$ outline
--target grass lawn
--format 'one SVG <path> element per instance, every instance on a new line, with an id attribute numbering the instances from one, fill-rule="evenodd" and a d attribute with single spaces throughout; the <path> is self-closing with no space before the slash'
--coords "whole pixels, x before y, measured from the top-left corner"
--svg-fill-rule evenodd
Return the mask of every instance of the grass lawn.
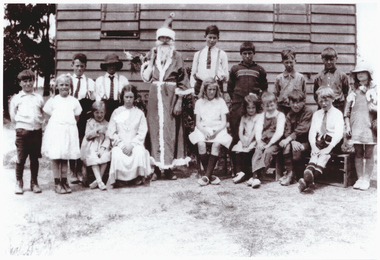
<path id="1" fill-rule="evenodd" d="M 54 184 L 49 162 L 46 158 L 42 158 L 39 178 L 40 186 L 43 190 L 41 194 L 33 194 L 29 189 L 30 173 L 28 165 L 24 171 L 25 195 L 15 195 L 13 191 L 15 182 L 14 165 L 11 159 L 14 154 L 14 130 L 5 124 L 3 128 L 3 174 L 5 183 L 2 196 L 6 203 L 4 213 L 6 228 L 4 232 L 6 239 L 3 244 L 6 255 L 62 256 L 66 255 L 79 256 L 134 256 L 151 258 L 165 256 L 242 257 L 303 259 L 307 258 L 328 259 L 374 259 L 377 255 L 377 189 L 371 188 L 366 192 L 330 186 L 318 185 L 313 193 L 300 194 L 296 185 L 284 187 L 275 182 L 265 182 L 258 190 L 250 188 L 243 184 L 234 185 L 230 176 L 223 176 L 221 185 L 200 187 L 195 176 L 196 169 L 184 167 L 176 170 L 180 178 L 176 181 L 159 180 L 147 186 L 130 186 L 107 191 L 93 190 L 72 184 L 73 194 L 59 195 L 54 192 Z"/>

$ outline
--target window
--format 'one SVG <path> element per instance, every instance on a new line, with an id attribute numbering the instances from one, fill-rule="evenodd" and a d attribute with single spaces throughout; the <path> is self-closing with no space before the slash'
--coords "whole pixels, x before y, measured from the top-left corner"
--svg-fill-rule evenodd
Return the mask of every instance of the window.
<path id="1" fill-rule="evenodd" d="M 139 38 L 139 30 L 140 8 L 140 4 L 102 4 L 101 15 L 101 34 L 103 38 Z"/>

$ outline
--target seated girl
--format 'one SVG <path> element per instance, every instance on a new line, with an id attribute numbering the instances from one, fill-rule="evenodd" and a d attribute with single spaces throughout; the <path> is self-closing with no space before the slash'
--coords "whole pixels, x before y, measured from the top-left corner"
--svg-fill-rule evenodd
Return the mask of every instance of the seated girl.
<path id="1" fill-rule="evenodd" d="M 135 184 L 140 184 L 146 181 L 151 176 L 152 170 L 149 153 L 144 146 L 144 142 L 147 132 L 147 122 L 143 112 L 134 106 L 134 102 L 137 97 L 137 92 L 136 88 L 129 85 L 123 87 L 120 96 L 121 102 L 121 106 L 114 110 L 110 119 L 107 134 L 110 139 L 112 147 L 110 172 L 107 184 L 107 188 L 111 188 L 118 181 L 126 182 L 129 181 L 134 181 Z"/>
<path id="2" fill-rule="evenodd" d="M 88 120 L 86 124 L 85 133 L 81 148 L 81 158 L 85 166 L 91 166 L 95 176 L 96 180 L 90 184 L 90 188 L 94 189 L 98 186 L 100 190 L 105 190 L 106 188 L 105 184 L 102 182 L 102 178 L 107 167 L 107 164 L 110 160 L 110 141 L 107 135 L 106 135 L 108 124 L 104 117 L 106 112 L 105 103 L 102 101 L 97 101 L 92 105 L 93 117 Z"/>
<path id="3" fill-rule="evenodd" d="M 259 110 L 261 102 L 260 101 L 256 94 L 251 93 L 244 98 L 243 112 L 244 114 L 241 119 L 239 129 L 239 140 L 237 144 L 231 150 L 236 153 L 235 166 L 236 171 L 238 175 L 232 180 L 236 184 L 242 182 L 251 178 L 252 174 L 250 167 L 250 163 L 254 150 L 256 144 L 255 137 L 255 131 L 254 131 L 258 116 L 256 112 Z"/>
<path id="4" fill-rule="evenodd" d="M 254 188 L 258 188 L 261 184 L 260 179 L 269 167 L 274 155 L 278 153 L 279 149 L 279 145 L 278 144 L 284 133 L 285 123 L 285 115 L 277 110 L 276 96 L 273 93 L 265 92 L 261 96 L 263 109 L 264 112 L 258 115 L 257 124 L 255 128 L 255 137 L 257 142 L 255 151 L 252 160 L 252 167 L 253 177 L 246 183 Z"/>
<path id="5" fill-rule="evenodd" d="M 196 116 L 196 126 L 193 132 L 188 136 L 191 142 L 198 145 L 199 156 L 203 167 L 206 171 L 205 175 L 197 181 L 202 187 L 210 183 L 216 185 L 220 183 L 220 179 L 212 174 L 218 159 L 221 144 L 227 148 L 231 145 L 232 137 L 227 133 L 226 124 L 227 126 L 226 115 L 229 111 L 224 99 L 222 99 L 218 84 L 213 78 L 208 78 L 204 80 L 199 96 L 200 96 L 195 105 L 194 113 Z M 209 157 L 206 152 L 206 143 L 212 143 L 211 153 Z"/>

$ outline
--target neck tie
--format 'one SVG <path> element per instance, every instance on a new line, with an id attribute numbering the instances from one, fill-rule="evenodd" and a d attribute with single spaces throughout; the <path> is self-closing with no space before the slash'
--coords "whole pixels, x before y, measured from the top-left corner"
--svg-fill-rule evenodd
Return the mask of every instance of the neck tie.
<path id="1" fill-rule="evenodd" d="M 114 100 L 114 80 L 113 82 L 114 76 L 112 75 L 109 76 L 111 82 L 110 87 L 110 95 L 109 99 Z"/>
<path id="2" fill-rule="evenodd" d="M 78 78 L 78 81 L 76 90 L 74 96 L 76 98 L 78 98 L 78 94 L 80 89 L 81 83 L 81 77 L 80 76 L 76 77 Z"/>
<path id="3" fill-rule="evenodd" d="M 326 135 L 327 131 L 327 110 L 326 112 L 325 110 L 324 115 L 322 122 L 321 131 L 321 136 L 324 137 Z"/>
<path id="4" fill-rule="evenodd" d="M 207 69 L 210 69 L 211 67 L 211 47 L 209 47 L 207 55 Z"/>

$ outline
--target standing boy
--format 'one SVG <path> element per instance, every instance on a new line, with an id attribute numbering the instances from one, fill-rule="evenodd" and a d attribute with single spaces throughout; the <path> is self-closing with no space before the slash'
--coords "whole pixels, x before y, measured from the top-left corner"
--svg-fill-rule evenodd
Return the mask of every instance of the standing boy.
<path id="1" fill-rule="evenodd" d="M 101 99 L 105 101 L 106 105 L 106 113 L 105 118 L 108 122 L 112 113 L 120 104 L 119 100 L 119 96 L 123 87 L 129 84 L 128 80 L 125 76 L 117 74 L 117 71 L 122 70 L 123 64 L 115 53 L 112 53 L 105 56 L 105 62 L 101 63 L 100 66 L 103 71 L 106 71 L 105 75 L 101 76 L 96 79 L 96 88 L 97 100 Z"/>
<path id="2" fill-rule="evenodd" d="M 284 167 L 286 172 L 280 180 L 280 185 L 287 186 L 292 184 L 296 176 L 294 169 L 298 166 L 302 165 L 303 158 L 310 154 L 310 146 L 308 140 L 308 134 L 313 113 L 311 109 L 305 106 L 305 101 L 306 97 L 304 92 L 295 88 L 288 94 L 288 98 L 291 111 L 287 114 L 286 119 L 284 135 L 285 139 L 281 140 L 279 146 L 284 150 L 282 151 L 284 162 Z"/>
<path id="3" fill-rule="evenodd" d="M 349 83 L 347 75 L 343 72 L 336 68 L 336 64 L 338 57 L 337 53 L 334 48 L 328 47 L 321 52 L 322 59 L 324 66 L 324 70 L 317 75 L 314 81 L 314 99 L 318 104 L 318 97 L 316 93 L 318 89 L 323 86 L 333 89 L 334 95 L 333 106 L 340 110 L 343 114 L 345 105 L 345 100 L 348 93 L 349 87 Z"/>
<path id="4" fill-rule="evenodd" d="M 304 190 L 314 183 L 314 178 L 322 174 L 325 167 L 330 158 L 332 152 L 336 153 L 340 153 L 340 143 L 343 137 L 344 121 L 342 112 L 332 105 L 335 98 L 334 91 L 328 87 L 321 87 L 316 93 L 318 97 L 318 102 L 321 109 L 315 112 L 313 115 L 308 138 L 311 148 L 311 157 L 302 177 L 299 181 L 299 189 L 301 193 Z"/>
<path id="5" fill-rule="evenodd" d="M 71 95 L 78 99 L 80 103 L 82 108 L 82 112 L 79 117 L 77 124 L 79 136 L 79 141 L 80 145 L 81 145 L 85 132 L 86 122 L 89 117 L 89 113 L 88 113 L 91 109 L 92 104 L 95 99 L 95 82 L 89 78 L 84 75 L 87 63 L 87 59 L 86 54 L 78 53 L 73 56 L 72 61 L 73 73 L 72 78 L 73 84 L 73 88 L 71 91 Z M 82 168 L 82 161 L 79 159 L 75 160 L 70 160 L 70 175 L 71 183 L 80 183 L 79 176 L 81 179 Z"/>
<path id="6" fill-rule="evenodd" d="M 224 91 L 223 90 L 223 82 L 228 82 L 228 59 L 226 53 L 222 50 L 216 47 L 216 43 L 218 42 L 220 33 L 218 28 L 215 24 L 207 27 L 205 31 L 206 47 L 199 51 L 195 53 L 193 61 L 191 74 L 190 79 L 190 83 L 194 90 L 194 94 L 198 95 L 204 79 L 211 77 L 217 80 L 220 90 Z"/>
<path id="7" fill-rule="evenodd" d="M 30 70 L 24 70 L 18 74 L 19 83 L 22 89 L 19 93 L 12 98 L 10 105 L 10 114 L 11 120 L 15 123 L 16 135 L 17 160 L 16 167 L 16 181 L 15 194 L 23 194 L 23 176 L 24 166 L 28 155 L 30 160 L 31 182 L 31 190 L 35 193 L 42 193 L 37 180 L 39 167 L 39 163 L 38 159 L 41 158 L 42 129 L 43 117 L 43 108 L 44 102 L 42 96 L 33 92 L 35 77 L 34 73 Z"/>
<path id="8" fill-rule="evenodd" d="M 228 84 L 228 92 L 232 101 L 232 105 L 230 113 L 230 126 L 233 139 L 231 146 L 232 147 L 238 142 L 239 138 L 238 134 L 240 121 L 243 111 L 244 99 L 249 93 L 253 93 L 260 97 L 263 92 L 267 90 L 268 87 L 266 75 L 266 70 L 252 60 L 255 54 L 255 47 L 253 43 L 249 42 L 244 42 L 239 49 L 243 60 L 239 64 L 235 65 L 231 68 Z"/>
<path id="9" fill-rule="evenodd" d="M 296 53 L 289 49 L 286 49 L 281 52 L 282 62 L 286 70 L 280 74 L 276 77 L 275 84 L 275 89 L 274 94 L 276 95 L 278 104 L 278 110 L 282 112 L 286 115 L 291 109 L 288 98 L 290 92 L 296 89 L 302 91 L 306 96 L 306 83 L 305 79 L 301 73 L 297 72 L 294 68 L 296 61 Z"/>

